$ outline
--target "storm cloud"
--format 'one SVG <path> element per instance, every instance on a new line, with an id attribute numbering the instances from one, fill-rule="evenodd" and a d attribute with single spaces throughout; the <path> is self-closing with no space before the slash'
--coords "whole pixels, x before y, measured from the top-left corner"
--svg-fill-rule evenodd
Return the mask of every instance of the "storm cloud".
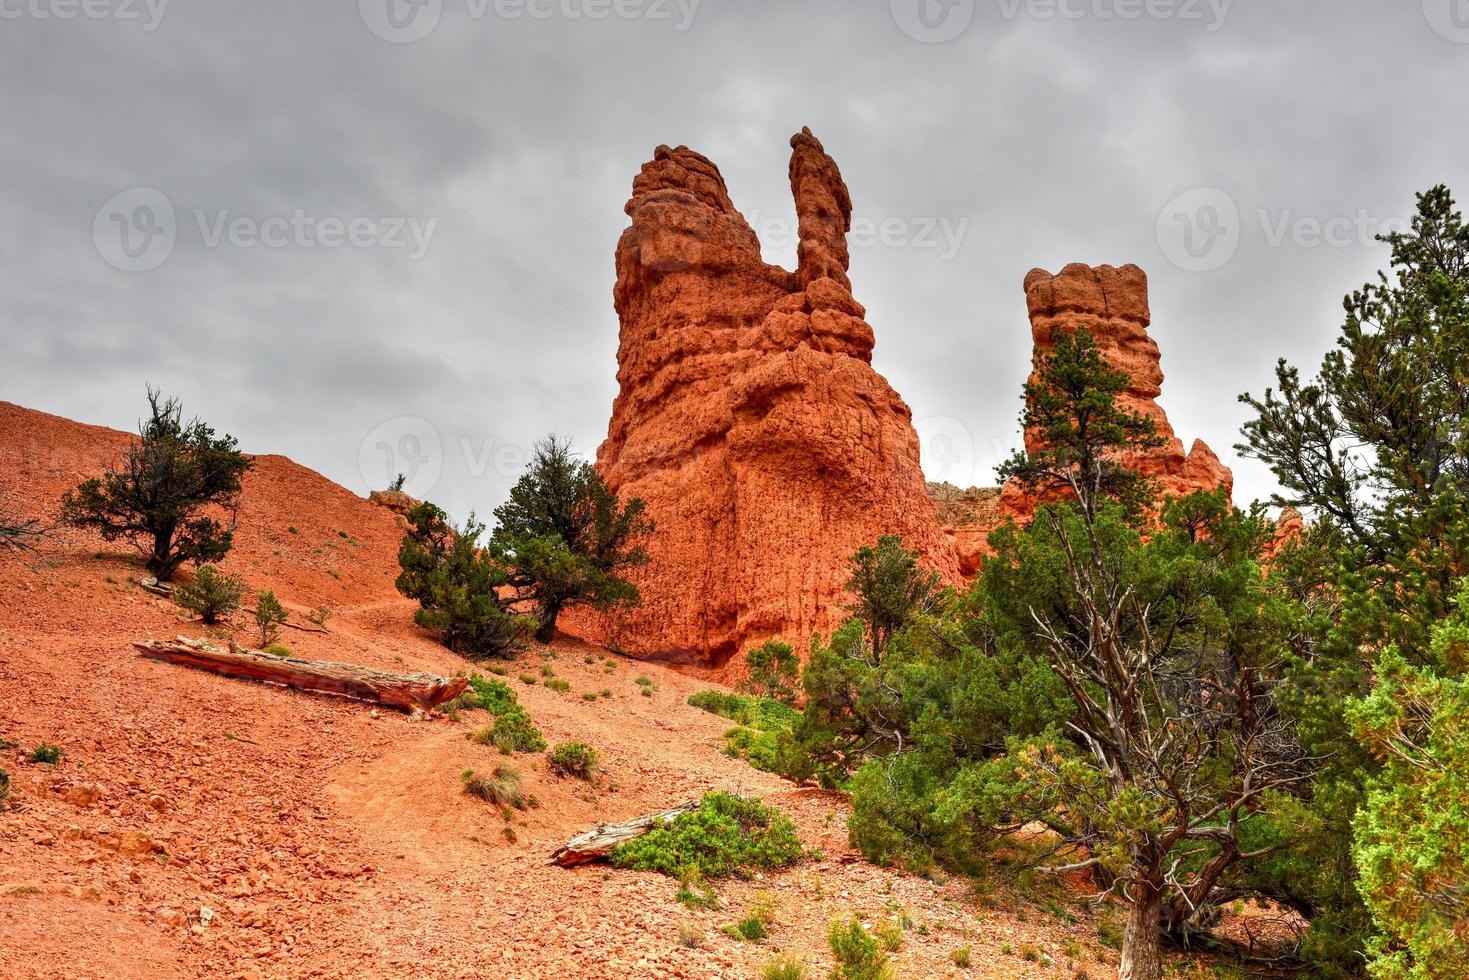
<path id="1" fill-rule="evenodd" d="M 878 337 L 874 363 L 913 407 L 931 479 L 992 484 L 994 463 L 1018 443 L 1017 411 L 1031 350 L 1021 282 L 1030 267 L 1135 262 L 1147 270 L 1166 380 L 1162 402 L 1182 438 L 1204 437 L 1235 470 L 1240 501 L 1269 495 L 1271 474 L 1232 452 L 1245 411 L 1235 396 L 1267 386 L 1277 357 L 1314 367 L 1341 323 L 1340 299 L 1387 263 L 1373 235 L 1410 215 L 1414 193 L 1440 182 L 1469 189 L 1469 5 L 1461 0 L 867 0 L 256 0 L 0 0 L 0 178 L 0 398 L 89 422 L 131 429 L 152 382 L 256 452 L 281 452 L 363 493 L 398 471 L 457 515 L 499 504 L 537 436 L 568 433 L 590 455 L 603 437 L 616 387 L 613 254 L 633 176 L 659 143 L 686 144 L 715 159 L 773 262 L 794 263 L 794 215 L 786 178 L 789 134 L 808 124 L 841 166 L 855 201 L 852 281 Z"/>

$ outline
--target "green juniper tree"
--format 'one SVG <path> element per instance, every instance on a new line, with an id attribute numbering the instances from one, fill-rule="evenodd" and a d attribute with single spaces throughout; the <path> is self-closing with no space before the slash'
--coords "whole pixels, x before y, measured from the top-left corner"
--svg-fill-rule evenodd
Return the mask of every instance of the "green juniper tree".
<path id="1" fill-rule="evenodd" d="M 770 698 L 788 704 L 794 703 L 798 692 L 797 685 L 801 671 L 800 661 L 791 645 L 777 640 L 770 640 L 747 651 L 745 658 L 750 672 L 742 687 L 758 697 Z"/>
<path id="2" fill-rule="evenodd" d="M 1257 562 L 1271 529 L 1260 514 L 1235 512 L 1218 493 L 1160 504 L 1126 462 L 1154 442 L 1150 423 L 1116 404 L 1126 381 L 1105 363 L 1084 331 L 1061 337 L 1028 386 L 1024 427 L 1048 440 L 1035 452 L 1006 466 L 1046 499 L 1029 528 L 1008 525 L 994 532 L 984 573 L 969 593 L 896 627 L 880 650 L 865 642 L 860 618 L 838 631 L 828 649 L 814 651 L 803 680 L 808 700 L 796 742 L 812 768 L 840 776 L 854 767 L 852 842 L 876 860 L 936 861 L 978 871 L 986 853 L 1002 842 L 1011 853 L 1025 848 L 1011 833 L 1039 821 L 1052 833 L 1023 859 L 1045 871 L 1090 872 L 1100 889 L 1129 905 L 1121 968 L 1128 980 L 1160 977 L 1162 936 L 1200 938 L 1199 913 L 1240 894 L 1247 869 L 1281 848 L 1272 820 L 1310 769 L 1276 700 L 1274 676 L 1289 643 L 1289 604 L 1275 597 Z"/>
<path id="3" fill-rule="evenodd" d="M 1041 500 L 1064 498 L 1077 502 L 1089 515 L 1107 499 L 1122 503 L 1131 513 L 1139 514 L 1153 493 L 1146 479 L 1127 464 L 1127 455 L 1161 445 L 1153 420 L 1118 404 L 1117 397 L 1129 388 L 1127 372 L 1109 366 L 1088 330 L 1080 327 L 1073 332 L 1057 331 L 1052 352 L 1041 357 L 1034 379 L 1025 382 L 1025 429 L 1039 438 L 1035 452 L 1018 452 L 999 468 L 1001 481 L 1013 479 Z"/>
<path id="4" fill-rule="evenodd" d="M 553 436 L 537 443 L 526 471 L 512 489 L 508 501 L 495 510 L 496 526 L 490 542 L 520 600 L 533 603 L 537 622 L 535 638 L 544 643 L 553 639 L 559 614 L 569 606 L 584 605 L 603 610 L 637 602 L 638 588 L 624 576 L 648 559 L 638 541 L 653 530 L 653 524 L 643 516 L 643 502 L 635 498 L 622 505 L 589 463 L 575 457 L 568 441 Z"/>
<path id="5" fill-rule="evenodd" d="M 420 602 L 414 618 L 421 627 L 442 633 L 445 645 L 456 652 L 473 657 L 502 656 L 512 649 L 524 634 L 524 623 L 510 608 L 508 572 L 479 543 L 484 528 L 471 516 L 462 529 L 453 527 L 442 510 L 430 503 L 422 503 L 407 513 L 409 528 L 400 546 L 399 563 L 402 570 L 395 583 L 401 593 Z"/>
<path id="6" fill-rule="evenodd" d="M 1277 559 L 1271 575 L 1298 598 L 1304 639 L 1292 653 L 1285 695 L 1307 749 L 1327 759 L 1296 825 L 1308 829 L 1296 847 L 1268 863 L 1259 885 L 1312 920 L 1304 951 L 1322 976 L 1350 976 L 1374 927 L 1353 880 L 1353 816 L 1366 802 L 1366 785 L 1380 777 L 1381 762 L 1357 743 L 1345 707 L 1369 692 L 1382 650 L 1391 649 L 1405 664 L 1447 679 L 1461 678 L 1465 665 L 1445 661 L 1431 640 L 1435 625 L 1449 613 L 1459 579 L 1469 572 L 1469 307 L 1469 231 L 1445 186 L 1420 194 L 1410 230 L 1381 237 L 1391 248 L 1391 269 L 1344 299 L 1345 319 L 1336 345 L 1311 381 L 1283 360 L 1276 369 L 1276 385 L 1259 397 L 1241 396 L 1256 414 L 1245 426 L 1240 451 L 1268 463 L 1282 486 L 1275 502 L 1301 507 L 1312 523 L 1308 533 Z"/>
<path id="7" fill-rule="evenodd" d="M 185 422 L 180 402 L 149 387 L 150 417 L 140 425 L 139 439 L 130 445 L 122 461 L 102 476 L 86 480 L 62 499 L 62 522 L 98 531 L 105 541 L 127 540 L 147 556 L 147 568 L 163 581 L 170 580 L 184 562 L 205 563 L 221 560 L 231 548 L 243 477 L 252 465 L 231 436 L 216 436 L 209 426 L 197 418 Z"/>
<path id="8" fill-rule="evenodd" d="M 1371 694 L 1348 705 L 1347 719 L 1384 769 L 1368 783 L 1367 792 L 1353 822 L 1353 857 L 1360 876 L 1358 887 L 1382 935 L 1369 943 L 1369 970 L 1377 980 L 1455 980 L 1469 975 L 1469 810 L 1469 681 L 1463 680 L 1463 668 L 1469 665 L 1469 581 L 1461 584 L 1453 613 L 1433 630 L 1430 646 L 1436 662 L 1459 665 L 1456 678 L 1444 678 L 1431 669 L 1411 666 L 1393 647 L 1384 652 L 1377 665 L 1377 681 Z"/>
<path id="9" fill-rule="evenodd" d="M 1102 885 L 1129 906 L 1119 974 L 1127 980 L 1154 980 L 1161 975 L 1160 933 L 1185 931 L 1196 910 L 1210 906 L 1239 864 L 1267 857 L 1275 844 L 1254 845 L 1255 826 L 1284 792 L 1309 774 L 1289 721 L 1275 703 L 1274 675 L 1285 654 L 1288 623 L 1272 601 L 1258 563 L 1269 532 L 1263 517 L 1231 510 L 1220 492 L 1168 502 L 1146 536 L 1134 526 L 1138 515 L 1158 511 L 1149 485 L 1127 467 L 1127 454 L 1157 443 L 1149 421 L 1115 404 L 1125 381 L 1102 360 L 1084 329 L 1069 339 L 1064 333 L 1027 387 L 1022 427 L 1043 434 L 1043 447 L 1003 468 L 1040 488 L 1065 489 L 1069 498 L 1041 506 L 1031 527 L 996 531 L 983 579 L 985 614 L 992 625 L 1047 658 L 1075 706 L 1064 730 L 1007 746 L 1008 765 L 978 770 L 968 788 L 977 815 L 1011 827 L 1036 818 L 1055 831 L 1064 861 L 1040 860 L 1046 871 L 1094 870 Z"/>
<path id="10" fill-rule="evenodd" d="M 880 660 L 893 633 L 922 613 L 932 610 L 941 595 L 940 575 L 920 568 L 918 552 L 905 550 L 900 536 L 884 534 L 874 546 L 863 546 L 850 558 L 851 574 L 845 589 L 854 599 L 845 609 L 864 624 L 872 659 Z"/>
<path id="11" fill-rule="evenodd" d="M 853 616 L 826 641 L 814 636 L 802 682 L 808 705 L 801 721 L 786 740 L 790 745 L 786 752 L 788 774 L 798 779 L 817 778 L 826 785 L 839 785 L 865 759 L 900 749 L 906 736 L 904 697 L 889 683 L 892 670 L 887 663 L 894 637 L 919 619 L 932 618 L 942 602 L 939 575 L 920 566 L 918 553 L 906 549 L 898 536 L 882 536 L 875 546 L 862 546 L 850 559 L 851 573 L 845 588 L 852 601 L 845 607 Z"/>

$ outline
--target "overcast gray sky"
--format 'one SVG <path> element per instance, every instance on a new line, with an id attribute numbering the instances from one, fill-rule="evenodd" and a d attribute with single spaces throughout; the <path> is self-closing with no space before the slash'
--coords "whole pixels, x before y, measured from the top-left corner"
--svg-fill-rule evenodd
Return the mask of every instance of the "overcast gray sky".
<path id="1" fill-rule="evenodd" d="M 1021 282 L 1030 267 L 1136 262 L 1147 270 L 1166 380 L 1163 403 L 1184 441 L 1201 435 L 1235 468 L 1241 502 L 1270 493 L 1269 472 L 1235 457 L 1242 391 L 1263 389 L 1279 355 L 1313 368 L 1340 324 L 1340 299 L 1386 262 L 1371 232 L 1412 212 L 1413 193 L 1441 181 L 1469 196 L 1469 0 L 266 0 L 0 0 L 0 323 L 3 399 L 90 422 L 131 429 L 152 381 L 256 452 L 281 452 L 361 492 L 383 482 L 390 467 L 413 469 L 411 485 L 460 515 L 500 503 L 530 442 L 554 429 L 594 453 L 615 396 L 614 252 L 632 179 L 657 144 L 686 144 L 715 159 L 773 261 L 794 262 L 787 137 L 809 124 L 844 170 L 859 221 L 851 278 L 877 335 L 876 366 L 914 408 L 930 477 L 989 485 L 995 460 L 1019 440 L 1015 419 L 1031 350 Z"/>

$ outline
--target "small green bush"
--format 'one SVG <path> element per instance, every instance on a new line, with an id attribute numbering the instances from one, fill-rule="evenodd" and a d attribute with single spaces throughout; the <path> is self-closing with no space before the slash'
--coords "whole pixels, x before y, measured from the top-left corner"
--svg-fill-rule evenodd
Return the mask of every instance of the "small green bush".
<path id="1" fill-rule="evenodd" d="M 770 927 L 775 923 L 775 909 L 774 898 L 767 892 L 757 892 L 756 900 L 747 914 L 741 920 L 722 928 L 726 933 L 736 938 L 757 943 L 768 937 Z"/>
<path id="2" fill-rule="evenodd" d="M 228 619 L 240 606 L 247 587 L 239 575 L 220 573 L 215 565 L 203 565 L 197 569 L 192 582 L 176 586 L 173 593 L 174 601 L 183 609 L 199 616 L 204 623 L 213 625 Z"/>
<path id="3" fill-rule="evenodd" d="M 639 686 L 645 688 L 651 688 L 656 689 L 656 685 L 650 678 L 645 675 L 640 675 L 635 679 L 635 683 Z"/>
<path id="4" fill-rule="evenodd" d="M 495 769 L 492 777 L 487 778 L 478 775 L 471 769 L 461 773 L 461 779 L 466 793 L 500 807 L 513 807 L 517 809 L 524 809 L 526 805 L 521 788 L 521 778 L 518 771 L 508 766 L 500 766 Z"/>
<path id="5" fill-rule="evenodd" d="M 559 678 L 551 678 L 544 681 L 544 686 L 560 693 L 568 693 L 570 690 L 570 684 L 566 680 Z"/>
<path id="6" fill-rule="evenodd" d="M 328 620 L 334 614 L 332 609 L 324 605 L 314 608 L 306 614 L 307 620 L 317 626 L 323 627 Z"/>
<path id="7" fill-rule="evenodd" d="M 589 691 L 581 693 L 581 699 L 590 702 L 597 701 L 600 696 L 598 693 Z"/>
<path id="8" fill-rule="evenodd" d="M 971 966 L 972 953 L 971 948 L 966 946 L 954 949 L 951 953 L 951 959 L 955 966 L 963 969 L 967 969 Z"/>
<path id="9" fill-rule="evenodd" d="M 29 760 L 34 763 L 53 765 L 58 764 L 63 754 L 60 748 L 41 741 L 29 754 Z"/>
<path id="10" fill-rule="evenodd" d="M 515 692 L 502 681 L 485 679 L 475 673 L 470 679 L 470 690 L 478 700 L 478 705 L 493 714 L 499 715 L 519 706 Z"/>
<path id="11" fill-rule="evenodd" d="M 896 976 L 886 954 L 881 948 L 877 940 L 864 929 L 858 916 L 854 914 L 849 921 L 834 920 L 831 924 L 828 935 L 828 942 L 837 965 L 832 977 L 840 980 L 891 980 Z"/>
<path id="12" fill-rule="evenodd" d="M 691 923 L 685 920 L 680 922 L 679 929 L 679 941 L 681 946 L 691 949 L 699 948 L 703 941 L 703 933 Z"/>
<path id="13" fill-rule="evenodd" d="M 772 698 L 728 693 L 710 690 L 692 694 L 687 701 L 691 705 L 732 720 L 742 725 L 764 731 L 778 732 L 792 730 L 801 719 L 801 713 L 788 705 Z"/>
<path id="14" fill-rule="evenodd" d="M 762 980 L 806 980 L 805 966 L 801 961 L 789 956 L 780 956 L 764 965 L 762 969 Z"/>
<path id="15" fill-rule="evenodd" d="M 705 795 L 696 810 L 678 816 L 669 824 L 611 850 L 609 858 L 617 867 L 657 871 L 671 876 L 681 874 L 686 868 L 696 868 L 704 878 L 713 878 L 743 873 L 752 868 L 774 868 L 792 865 L 805 856 L 792 820 L 757 799 L 743 797 L 727 792 L 716 792 Z"/>
<path id="16" fill-rule="evenodd" d="M 600 763 L 600 755 L 596 749 L 584 742 L 572 741 L 557 744 L 547 757 L 552 772 L 585 780 L 592 779 Z"/>
<path id="17" fill-rule="evenodd" d="M 896 921 L 888 920 L 878 927 L 876 934 L 877 938 L 889 952 L 897 952 L 902 948 L 904 941 L 903 929 Z"/>
<path id="18" fill-rule="evenodd" d="M 765 924 L 756 916 L 750 915 L 730 925 L 724 927 L 723 931 L 735 938 L 753 942 L 758 942 L 766 938 L 768 934 Z"/>
<path id="19" fill-rule="evenodd" d="M 263 649 L 263 653 L 282 658 L 289 658 L 292 652 L 289 648 L 279 644 L 271 644 Z"/>
<path id="20" fill-rule="evenodd" d="M 770 772 L 783 772 L 780 762 L 782 735 L 794 730 L 802 716 L 799 711 L 773 698 L 734 694 L 710 690 L 695 693 L 687 699 L 691 705 L 737 722 L 739 726 L 725 732 L 726 754 L 734 758 L 743 758 L 756 768 Z"/>
<path id="21" fill-rule="evenodd" d="M 259 647 L 264 648 L 275 643 L 280 634 L 280 626 L 287 620 L 287 612 L 271 590 L 261 590 L 257 596 L 254 619 L 259 635 Z"/>
<path id="22" fill-rule="evenodd" d="M 534 686 L 538 683 L 538 679 L 532 675 L 524 673 L 519 673 L 517 679 L 521 682 L 529 686 Z"/>
<path id="23" fill-rule="evenodd" d="M 521 706 L 516 705 L 499 714 L 491 730 L 491 738 L 496 747 L 506 754 L 517 752 L 540 752 L 546 748 L 546 741 L 542 733 Z"/>

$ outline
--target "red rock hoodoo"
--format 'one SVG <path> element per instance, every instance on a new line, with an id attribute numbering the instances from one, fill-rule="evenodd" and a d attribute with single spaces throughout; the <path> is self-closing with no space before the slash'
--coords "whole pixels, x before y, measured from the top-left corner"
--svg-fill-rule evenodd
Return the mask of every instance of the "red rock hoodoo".
<path id="1" fill-rule="evenodd" d="M 837 166 L 808 129 L 791 139 L 790 177 L 799 223 L 798 268 L 794 273 L 762 261 L 758 238 L 731 201 L 718 167 L 695 151 L 660 147 L 635 180 L 626 210 L 632 221 L 618 244 L 615 303 L 620 319 L 619 392 L 597 469 L 622 498 L 641 497 L 659 528 L 648 544 L 651 562 L 636 575 L 643 601 L 599 625 L 609 642 L 635 655 L 717 666 L 764 638 L 781 637 L 802 649 L 813 630 L 831 631 L 841 620 L 849 554 L 885 534 L 898 534 L 949 580 L 958 581 L 958 565 L 926 491 L 910 409 L 870 364 L 874 335 L 847 277 L 851 200 Z"/>
<path id="2" fill-rule="evenodd" d="M 1172 497 L 1223 486 L 1228 494 L 1232 489 L 1232 473 L 1206 444 L 1196 439 L 1186 453 L 1158 401 L 1163 379 L 1158 346 L 1147 332 L 1150 320 L 1146 274 L 1136 265 L 1090 267 L 1084 264 L 1071 264 L 1055 275 L 1040 269 L 1031 270 L 1024 281 L 1036 359 L 1052 351 L 1056 332 L 1087 328 L 1110 364 L 1128 374 L 1132 384 L 1119 400 L 1124 406 L 1153 420 L 1164 445 L 1130 458 L 1130 464 L 1155 482 L 1161 493 Z M 985 539 L 993 523 L 958 526 L 950 530 L 966 576 L 977 569 L 985 548 Z M 997 519 L 1014 518 L 1023 522 L 1033 515 L 1037 501 L 1013 482 L 1001 489 Z M 1028 452 L 1039 449 L 1035 432 L 1024 435 Z"/>

